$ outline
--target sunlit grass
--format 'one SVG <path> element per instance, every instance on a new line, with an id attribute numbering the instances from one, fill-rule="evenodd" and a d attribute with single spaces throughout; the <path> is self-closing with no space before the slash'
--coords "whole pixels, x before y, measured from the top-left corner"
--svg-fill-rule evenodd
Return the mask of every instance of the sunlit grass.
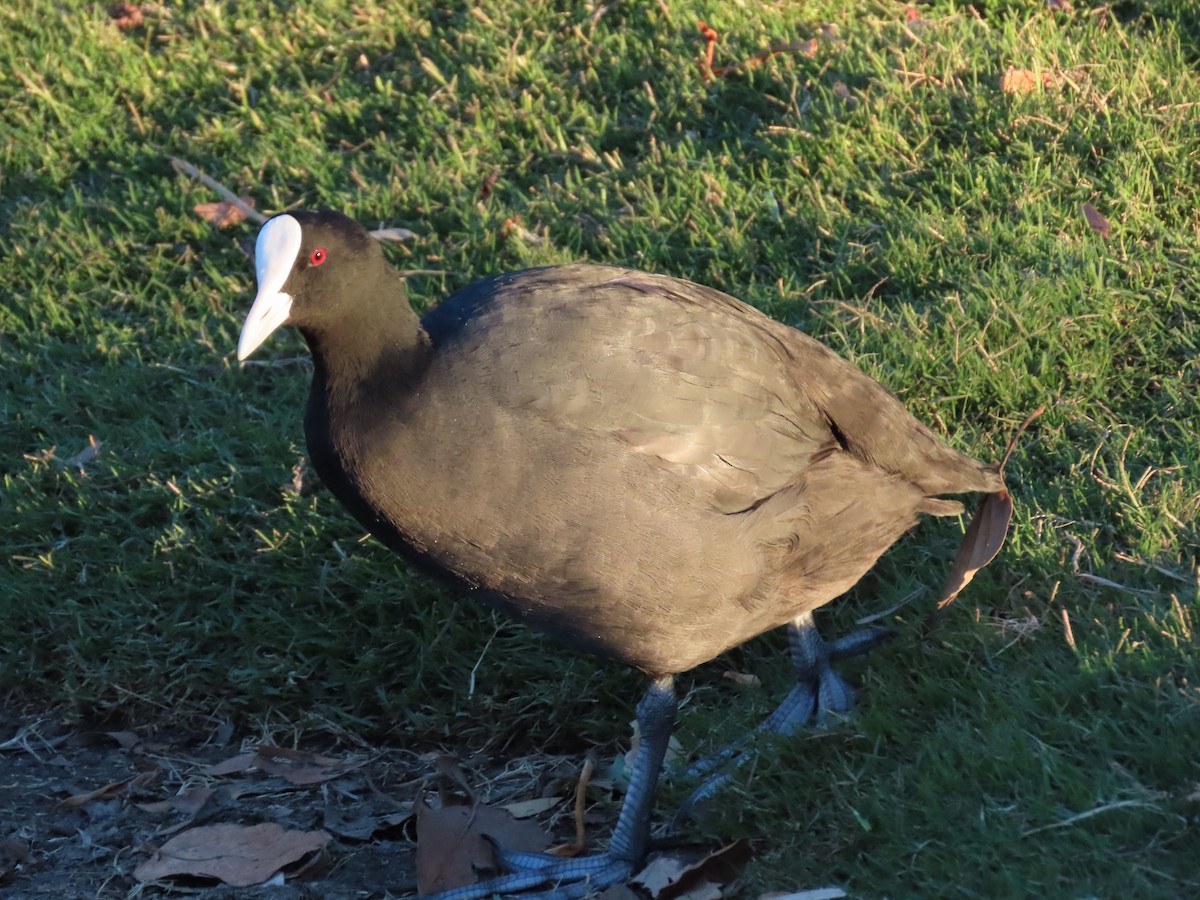
<path id="1" fill-rule="evenodd" d="M 752 885 L 783 890 L 837 882 L 860 896 L 1194 896 L 1200 732 L 1197 557 L 1200 492 L 1200 283 L 1194 261 L 1200 222 L 1200 18 L 1190 2 L 1141 2 L 1055 13 L 1040 2 L 927 3 L 911 23 L 898 3 L 483 4 L 192 4 L 149 12 L 142 28 L 119 33 L 98 4 L 75 14 L 33 0 L 0 9 L 0 479 L 0 686 L 14 703 L 39 703 L 76 718 L 193 723 L 210 716 L 351 728 L 378 738 L 512 755 L 548 748 L 571 753 L 625 739 L 639 678 L 568 653 L 487 611 L 461 606 L 371 542 L 311 477 L 294 492 L 307 373 L 298 337 L 281 335 L 258 366 L 238 368 L 232 348 L 252 291 L 251 224 L 217 232 L 190 211 L 215 196 L 171 170 L 169 156 L 186 158 L 266 210 L 326 206 L 418 234 L 387 251 L 399 268 L 441 271 L 409 280 L 422 309 L 484 273 L 578 259 L 642 267 L 716 285 L 817 336 L 883 381 L 956 446 L 993 459 L 1030 409 L 1049 405 L 1008 466 L 1017 510 L 1007 550 L 929 630 L 925 622 L 959 536 L 957 523 L 925 523 L 824 620 L 832 632 L 921 590 L 893 619 L 902 637 L 853 671 L 864 690 L 857 720 L 769 752 L 707 815 L 704 831 L 757 837 Z M 680 732 L 687 747 L 708 747 L 746 727 L 786 688 L 787 664 L 770 636 L 682 679 L 693 691 Z M 717 64 L 815 37 L 815 53 L 781 52 L 733 77 L 704 79 L 697 19 L 718 30 Z M 1008 66 L 1052 75 L 1049 88 L 1011 96 L 999 84 Z M 727 668 L 758 672 L 766 688 L 738 688 L 720 677 Z M 1112 222 L 1107 239 L 1087 225 L 1084 201 Z M 92 435 L 103 444 L 94 461 L 70 465 Z"/>

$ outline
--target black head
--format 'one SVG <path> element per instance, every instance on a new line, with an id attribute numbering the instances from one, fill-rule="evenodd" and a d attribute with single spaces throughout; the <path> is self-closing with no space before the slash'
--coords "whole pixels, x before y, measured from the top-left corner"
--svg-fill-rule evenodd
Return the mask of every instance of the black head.
<path id="1" fill-rule="evenodd" d="M 338 212 L 323 210 L 314 212 L 294 212 L 275 216 L 263 225 L 256 242 L 255 259 L 258 293 L 241 331 L 237 351 L 238 359 L 244 359 L 282 324 L 291 324 L 310 331 L 319 331 L 325 323 L 335 321 L 344 316 L 346 306 L 364 295 L 363 286 L 388 270 L 377 242 L 356 222 Z"/>

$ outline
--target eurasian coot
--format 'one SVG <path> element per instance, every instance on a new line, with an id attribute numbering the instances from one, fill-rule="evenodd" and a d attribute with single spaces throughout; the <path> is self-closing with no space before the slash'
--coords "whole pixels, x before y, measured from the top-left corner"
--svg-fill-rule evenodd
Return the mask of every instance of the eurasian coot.
<path id="1" fill-rule="evenodd" d="M 529 269 L 480 280 L 418 319 L 406 300 L 402 280 L 364 229 L 340 213 L 325 211 L 282 214 L 264 224 L 255 247 L 258 293 L 237 343 L 242 360 L 284 323 L 301 329 L 315 363 L 304 429 L 312 463 L 326 485 L 367 529 L 390 548 L 443 576 L 464 592 L 574 647 L 636 667 L 651 678 L 638 710 L 641 738 L 631 785 L 607 854 L 572 860 L 503 854 L 513 874 L 451 894 L 466 898 L 566 881 L 573 895 L 624 879 L 645 854 L 654 789 L 676 710 L 673 677 L 773 627 L 789 626 L 800 681 L 773 723 L 779 731 L 843 701 L 845 689 L 829 668 L 829 652 L 812 625 L 811 612 L 849 589 L 921 514 L 954 515 L 963 507 L 941 495 L 1002 490 L 999 467 L 984 465 L 953 450 L 910 415 L 893 394 L 818 342 L 721 292 L 681 280 L 608 266 L 574 265 Z"/>

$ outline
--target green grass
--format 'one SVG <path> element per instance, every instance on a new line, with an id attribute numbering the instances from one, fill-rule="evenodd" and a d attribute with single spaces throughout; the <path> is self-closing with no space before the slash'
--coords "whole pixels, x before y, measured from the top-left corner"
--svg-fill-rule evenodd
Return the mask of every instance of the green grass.
<path id="1" fill-rule="evenodd" d="M 185 157 L 266 210 L 326 206 L 418 234 L 387 251 L 399 267 L 443 272 L 409 281 L 420 308 L 485 273 L 583 258 L 650 269 L 716 285 L 817 336 L 883 381 L 958 447 L 995 459 L 1029 410 L 1049 405 L 1008 466 L 1017 509 L 1008 547 L 929 632 L 922 627 L 959 537 L 957 523 L 924 523 L 823 620 L 831 633 L 922 589 L 893 619 L 901 639 L 853 670 L 864 691 L 856 721 L 768 752 L 701 822 L 712 835 L 757 837 L 750 886 L 788 890 L 836 882 L 860 897 L 1184 897 L 1197 895 L 1199 746 L 1200 279 L 1195 262 L 1200 213 L 1200 13 L 1186 0 L 1147 0 L 1053 14 L 1035 0 L 920 3 L 921 20 L 906 26 L 903 3 L 615 3 L 600 17 L 582 3 L 188 3 L 149 13 L 142 28 L 118 33 L 99 4 L 69 14 L 53 3 L 21 0 L 0 10 L 0 692 L 81 719 L 196 724 L 211 716 L 349 728 L 376 738 L 516 755 L 548 748 L 571 753 L 625 739 L 639 678 L 571 654 L 487 612 L 459 605 L 369 541 L 320 487 L 286 490 L 303 449 L 300 420 L 308 370 L 300 365 L 237 367 L 233 344 L 253 291 L 250 224 L 216 232 L 190 211 L 215 196 L 171 170 L 169 156 Z M 779 636 L 768 636 L 681 680 L 694 691 L 679 734 L 687 747 L 710 747 L 751 723 L 787 686 Z M 717 63 L 732 63 L 775 44 L 818 36 L 817 54 L 783 53 L 744 73 L 707 82 L 698 70 L 700 18 L 720 32 Z M 1007 66 L 1052 73 L 1055 86 L 1022 96 L 1000 90 Z M 766 688 L 738 688 L 720 678 L 729 667 L 761 674 Z M 1107 240 L 1089 228 L 1079 207 L 1088 201 L 1113 223 Z M 104 446 L 83 471 L 67 462 L 92 435 Z M 284 335 L 263 358 L 302 355 L 299 337 Z M 514 217 L 547 240 L 528 242 L 504 223 Z"/>

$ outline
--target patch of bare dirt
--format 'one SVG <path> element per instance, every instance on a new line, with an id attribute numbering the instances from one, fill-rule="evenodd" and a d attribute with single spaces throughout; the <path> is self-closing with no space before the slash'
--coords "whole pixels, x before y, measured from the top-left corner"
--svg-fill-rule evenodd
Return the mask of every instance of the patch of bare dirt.
<path id="1" fill-rule="evenodd" d="M 0 711 L 0 896 L 13 900 L 179 896 L 198 893 L 208 900 L 265 897 L 280 900 L 410 897 L 416 890 L 414 809 L 419 801 L 440 804 L 459 789 L 440 780 L 437 754 L 420 755 L 401 748 L 371 748 L 329 737 L 300 748 L 284 747 L 270 736 L 236 739 L 226 727 L 204 736 L 135 732 L 90 732 Z M 530 806 L 530 798 L 546 798 L 533 806 L 556 840 L 574 837 L 572 793 L 576 761 L 544 758 L 490 768 L 466 766 L 485 782 L 488 805 Z M 249 875 L 211 860 L 233 841 L 243 864 L 253 855 Z M 233 886 L 227 878 L 258 878 L 262 872 L 274 873 L 250 886 Z M 207 855 L 204 867 L 192 862 Z"/>

